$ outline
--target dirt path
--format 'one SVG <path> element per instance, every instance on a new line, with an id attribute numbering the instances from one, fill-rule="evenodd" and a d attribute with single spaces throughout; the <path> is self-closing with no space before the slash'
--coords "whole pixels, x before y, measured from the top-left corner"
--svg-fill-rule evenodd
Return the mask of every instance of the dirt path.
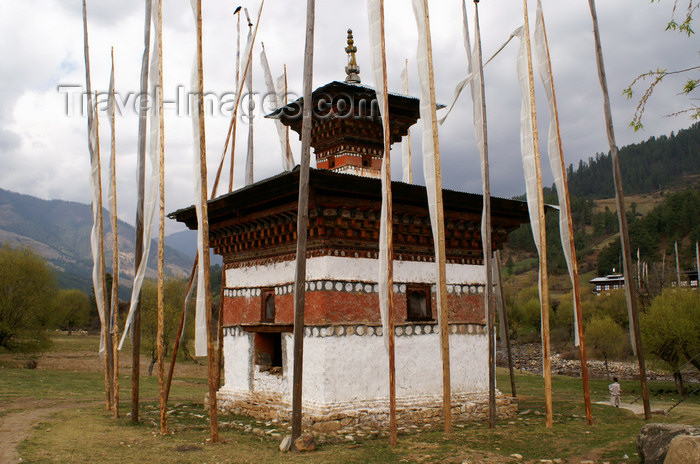
<path id="1" fill-rule="evenodd" d="M 19 457 L 17 453 L 17 447 L 19 443 L 29 436 L 34 426 L 39 422 L 62 410 L 83 406 L 90 404 L 98 404 L 99 402 L 88 401 L 86 402 L 73 402 L 57 403 L 53 401 L 44 401 L 28 400 L 25 402 L 20 401 L 3 405 L 3 410 L 8 410 L 21 409 L 21 411 L 8 413 L 0 418 L 0 441 L 3 445 L 0 448 L 0 463 L 15 463 L 19 461 Z"/>
<path id="2" fill-rule="evenodd" d="M 644 408 L 643 404 L 620 403 L 620 408 L 626 409 L 631 411 L 635 414 L 640 415 L 644 414 Z M 660 408 L 654 409 L 652 407 L 651 412 L 652 414 L 665 415 L 665 410 Z M 594 403 L 597 404 L 611 406 L 610 402 L 602 401 Z"/>

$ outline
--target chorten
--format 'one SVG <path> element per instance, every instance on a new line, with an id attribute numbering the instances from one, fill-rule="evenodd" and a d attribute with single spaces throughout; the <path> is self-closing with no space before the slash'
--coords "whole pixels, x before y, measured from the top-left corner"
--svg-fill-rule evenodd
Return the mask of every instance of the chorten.
<path id="1" fill-rule="evenodd" d="M 381 122 L 374 89 L 361 85 L 353 40 L 349 31 L 345 82 L 332 82 L 313 91 L 312 142 L 318 169 L 310 169 L 304 343 L 303 405 L 305 425 L 315 431 L 344 434 L 388 424 L 388 365 L 379 310 L 378 281 L 379 214 L 382 202 L 379 168 L 383 154 Z M 225 383 L 218 392 L 219 408 L 264 419 L 289 419 L 291 411 L 294 315 L 294 294 L 299 182 L 300 174 L 297 168 L 211 200 L 208 204 L 210 243 L 215 253 L 223 256 L 222 310 Z M 426 187 L 392 181 L 393 227 L 394 306 L 395 310 L 397 414 L 399 426 L 437 424 L 441 419 L 442 367 L 436 304 L 434 250 Z M 481 239 L 482 195 L 443 190 L 446 249 L 446 269 L 453 417 L 458 422 L 485 418 L 488 411 L 488 345 L 483 297 L 486 280 Z M 492 198 L 492 249 L 502 249 L 508 233 L 529 220 L 525 202 Z M 399 140 L 419 117 L 419 99 L 403 95 L 388 94 L 392 143 Z M 300 134 L 303 100 L 298 99 L 271 114 Z M 195 207 L 184 208 L 169 215 L 193 230 L 197 227 Z M 510 415 L 516 410 L 509 397 L 498 396 L 499 415 Z"/>

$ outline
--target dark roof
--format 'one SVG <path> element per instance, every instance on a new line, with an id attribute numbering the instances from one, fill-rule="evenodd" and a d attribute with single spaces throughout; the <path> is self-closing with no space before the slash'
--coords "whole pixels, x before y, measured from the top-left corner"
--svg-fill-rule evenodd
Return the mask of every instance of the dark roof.
<path id="1" fill-rule="evenodd" d="M 359 84 L 354 84 L 338 81 L 333 81 L 314 90 L 312 94 L 313 98 L 326 94 L 338 95 L 343 93 L 354 94 L 361 92 L 376 96 L 376 92 L 374 88 Z M 265 116 L 266 118 L 279 119 L 285 116 L 292 118 L 301 118 L 301 109 L 303 105 L 303 96 L 302 96 L 282 107 Z M 388 93 L 390 107 L 397 102 L 402 100 L 415 106 L 417 111 L 420 100 L 416 97 L 392 92 Z M 444 105 L 438 105 L 438 109 L 444 107 Z"/>
<path id="2" fill-rule="evenodd" d="M 210 224 L 224 218 L 244 216 L 260 210 L 286 204 L 298 198 L 299 178 L 300 169 L 298 165 L 293 171 L 282 173 L 209 201 L 208 208 Z M 341 195 L 356 199 L 376 201 L 381 202 L 381 180 L 317 169 L 310 169 L 309 182 L 310 194 L 322 194 Z M 445 210 L 482 214 L 482 195 L 443 189 L 443 202 Z M 394 204 L 402 204 L 427 208 L 427 195 L 425 186 L 392 181 L 392 199 Z M 491 197 L 492 216 L 523 223 L 529 222 L 527 203 L 520 201 Z M 197 228 L 195 207 L 191 206 L 171 213 L 167 217 L 184 223 L 191 229 Z"/>

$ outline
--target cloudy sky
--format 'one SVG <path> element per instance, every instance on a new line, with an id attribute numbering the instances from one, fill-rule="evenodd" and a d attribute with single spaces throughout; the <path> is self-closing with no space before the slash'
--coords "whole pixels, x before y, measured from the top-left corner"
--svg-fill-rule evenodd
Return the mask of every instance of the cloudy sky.
<path id="1" fill-rule="evenodd" d="M 0 188 L 50 199 L 90 202 L 85 118 L 80 113 L 80 93 L 85 84 L 80 0 L 1 0 L 0 13 Z M 697 64 L 697 42 L 664 29 L 672 14 L 673 0 L 654 2 L 634 0 L 598 1 L 598 12 L 618 144 L 622 146 L 683 128 L 692 123 L 686 118 L 665 116 L 686 107 L 687 100 L 677 95 L 680 79 L 659 87 L 647 106 L 644 131 L 635 132 L 629 127 L 638 99 L 626 100 L 621 91 L 639 74 L 654 68 L 681 69 Z M 567 164 L 607 151 L 600 86 L 597 77 L 590 11 L 586 0 L 543 0 Z M 124 107 L 117 121 L 119 217 L 133 224 L 135 196 L 135 165 L 137 118 L 134 110 L 143 46 L 144 0 L 88 0 L 92 84 L 94 90 L 108 90 L 110 47 L 114 47 L 117 91 Z M 514 66 L 518 44 L 515 40 L 485 69 L 492 194 L 508 197 L 525 191 L 519 152 L 519 89 Z M 205 119 L 210 183 L 222 151 L 229 121 L 235 72 L 235 20 L 232 12 L 238 4 L 247 7 L 255 20 L 261 0 L 245 1 L 203 0 L 205 91 L 211 92 L 215 108 Z M 358 0 L 319 0 L 316 9 L 314 87 L 344 78 L 346 29 L 353 28 L 363 84 L 373 86 L 368 49 L 366 2 Z M 301 94 L 306 1 L 268 0 L 263 10 L 254 57 L 254 91 L 266 93 L 259 61 L 260 41 L 264 42 L 273 75 L 278 76 L 287 64 L 290 93 Z M 466 57 L 462 41 L 460 0 L 430 0 L 437 99 L 449 104 L 456 83 L 466 75 Z M 479 193 L 480 177 L 471 116 L 471 101 L 466 93 L 440 131 L 444 187 Z M 195 39 L 189 0 L 169 0 L 163 5 L 165 99 L 173 101 L 189 86 Z M 185 107 L 174 102 L 166 107 L 166 208 L 168 212 L 193 204 L 191 124 Z M 400 73 L 405 59 L 409 60 L 411 95 L 418 95 L 415 62 L 417 34 L 409 0 L 386 0 L 389 85 L 394 91 L 400 90 Z M 480 10 L 484 56 L 490 56 L 523 21 L 523 6 L 520 0 L 481 1 Z M 282 170 L 279 146 L 272 122 L 262 118 L 255 114 L 255 180 L 261 180 Z M 239 124 L 235 187 L 242 186 L 248 119 L 242 119 Z M 109 152 L 109 128 L 104 113 L 100 124 L 103 161 Z M 545 129 L 548 119 L 543 103 L 538 112 L 539 126 Z M 400 151 L 395 151 L 394 178 L 400 178 Z M 415 179 L 422 183 L 420 160 L 414 155 Z M 414 129 L 414 154 L 420 147 L 420 132 Z M 533 29 L 536 1 L 530 0 L 530 21 Z M 299 162 L 299 143 L 294 136 L 294 155 Z M 467 2 L 471 22 L 474 15 L 473 2 Z M 545 182 L 551 184 L 548 167 L 544 166 Z M 538 104 L 543 90 L 537 80 Z M 178 230 L 178 225 L 168 224 L 169 232 Z"/>

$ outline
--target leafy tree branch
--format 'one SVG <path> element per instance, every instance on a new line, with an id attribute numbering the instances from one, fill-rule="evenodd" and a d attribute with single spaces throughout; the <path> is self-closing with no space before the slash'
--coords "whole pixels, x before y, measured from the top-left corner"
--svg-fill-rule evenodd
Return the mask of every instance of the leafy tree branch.
<path id="1" fill-rule="evenodd" d="M 648 101 L 655 89 L 666 77 L 671 75 L 691 73 L 700 70 L 700 66 L 694 66 L 682 70 L 670 71 L 663 69 L 650 70 L 637 76 L 628 87 L 623 90 L 623 94 L 630 100 L 634 95 L 633 87 L 638 83 L 648 78 L 652 81 L 643 93 L 635 110 L 634 116 L 629 125 L 637 131 L 643 128 L 642 120 Z M 692 27 L 693 23 L 693 15 L 700 7 L 700 0 L 689 0 L 682 17 L 677 19 L 678 6 L 679 0 L 675 0 L 671 18 L 666 27 L 666 31 L 675 31 L 683 33 L 689 37 L 695 33 Z M 700 107 L 693 102 L 694 98 L 691 98 L 690 106 L 682 110 L 672 113 L 666 116 L 677 116 L 683 114 L 689 114 L 692 119 L 700 119 Z M 700 79 L 689 76 L 678 95 L 690 95 L 700 84 Z M 652 3 L 661 1 L 659 0 L 651 0 Z"/>

